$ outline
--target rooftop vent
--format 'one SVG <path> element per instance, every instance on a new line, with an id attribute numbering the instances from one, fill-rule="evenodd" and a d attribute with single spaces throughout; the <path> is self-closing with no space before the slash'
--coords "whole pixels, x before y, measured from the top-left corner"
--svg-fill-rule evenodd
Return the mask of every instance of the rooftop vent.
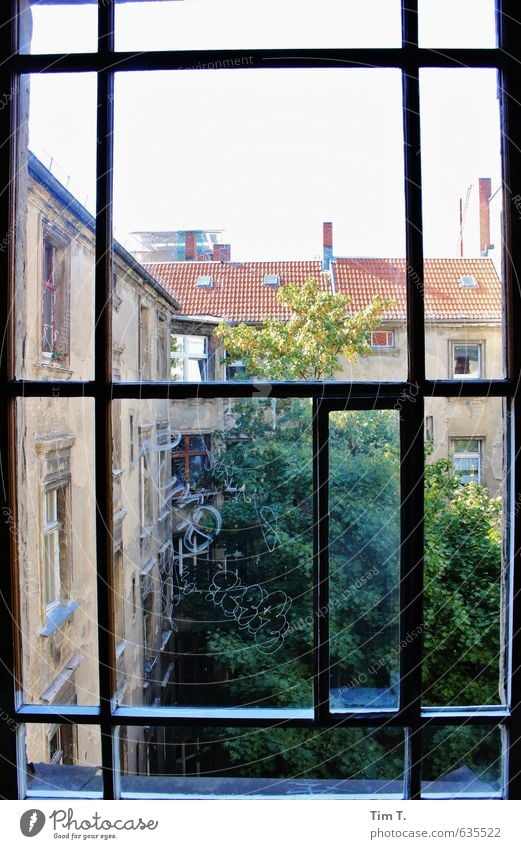
<path id="1" fill-rule="evenodd" d="M 277 274 L 265 274 L 263 278 L 263 285 L 266 286 L 276 287 L 280 286 L 280 276 Z"/>
<path id="2" fill-rule="evenodd" d="M 213 278 L 209 275 L 198 275 L 196 282 L 196 287 L 203 288 L 213 288 Z"/>
<path id="3" fill-rule="evenodd" d="M 464 275 L 460 277 L 460 283 L 462 288 L 478 288 L 478 283 L 474 276 L 470 275 Z"/>

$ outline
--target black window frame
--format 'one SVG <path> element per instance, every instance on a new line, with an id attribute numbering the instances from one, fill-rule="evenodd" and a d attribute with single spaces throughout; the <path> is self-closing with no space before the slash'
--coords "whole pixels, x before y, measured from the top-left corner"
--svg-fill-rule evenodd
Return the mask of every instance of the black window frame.
<path id="1" fill-rule="evenodd" d="M 521 220 L 513 194 L 521 183 L 521 107 L 516 96 L 521 89 L 521 27 L 517 0 L 496 1 L 498 48 L 431 50 L 418 46 L 418 0 L 402 1 L 402 44 L 401 48 L 335 49 L 292 49 L 233 51 L 233 59 L 246 59 L 249 68 L 369 67 L 396 68 L 402 71 L 403 89 L 408 335 L 408 380 L 381 384 L 352 382 L 226 383 L 115 382 L 111 371 L 112 321 L 110 296 L 112 281 L 112 225 L 111 216 L 113 100 L 114 74 L 119 71 L 185 69 L 224 60 L 228 51 L 114 52 L 114 3 L 98 4 L 98 52 L 78 54 L 29 55 L 17 53 L 17 1 L 11 0 L 0 7 L 0 91 L 5 92 L 0 122 L 0 164 L 0 182 L 4 190 L 0 198 L 0 279 L 9 282 L 1 290 L 0 321 L 7 331 L 0 367 L 1 390 L 7 401 L 7 415 L 0 416 L 0 449 L 4 478 L 1 535 L 2 550 L 11 552 L 14 581 L 6 569 L 0 570 L 2 613 L 0 620 L 0 688 L 3 722 L 0 727 L 3 762 L 0 772 L 0 796 L 6 799 L 24 798 L 23 771 L 15 768 L 24 723 L 65 723 L 97 725 L 101 730 L 103 799 L 118 798 L 118 779 L 114 769 L 119 726 L 237 725 L 243 727 L 281 725 L 280 715 L 214 714 L 213 719 L 181 716 L 174 709 L 114 708 L 113 694 L 116 690 L 110 594 L 106 592 L 112 555 L 112 477 L 111 400 L 119 398 L 168 398 L 172 399 L 250 397 L 269 392 L 276 397 L 312 397 L 314 406 L 314 457 L 315 515 L 318 531 L 314 545 L 315 610 L 327 604 L 327 533 L 328 413 L 336 409 L 394 408 L 400 403 L 401 433 L 401 635 L 406 635 L 422 623 L 423 539 L 424 398 L 432 397 L 505 397 L 507 408 L 506 470 L 510 497 L 505 554 L 510 564 L 509 635 L 509 703 L 503 708 L 440 708 L 427 710 L 421 707 L 421 639 L 416 639 L 401 652 L 401 708 L 391 716 L 377 714 L 333 716 L 327 711 L 327 668 L 329 660 L 327 618 L 315 618 L 315 711 L 311 718 L 285 716 L 281 724 L 294 727 L 361 726 L 397 726 L 406 730 L 405 799 L 421 799 L 421 732 L 432 726 L 501 724 L 506 741 L 505 798 L 521 799 L 521 616 L 520 521 L 513 507 L 521 473 L 521 436 L 518 385 L 521 374 L 521 347 L 514 344 L 513 328 L 521 326 L 521 302 L 517 269 L 521 269 Z M 456 68 L 460 66 L 497 69 L 502 100 L 502 134 L 505 254 L 504 263 L 507 378 L 496 380 L 426 380 L 425 371 L 419 73 L 421 67 Z M 95 373 L 92 381 L 18 380 L 14 368 L 14 325 L 10 308 L 14 295 L 15 175 L 18 78 L 21 74 L 92 71 L 98 73 L 95 321 Z M 100 707 L 22 705 L 19 638 L 11 613 L 18 610 L 16 533 L 15 406 L 19 397 L 93 397 L 95 406 L 96 543 L 97 567 Z"/>

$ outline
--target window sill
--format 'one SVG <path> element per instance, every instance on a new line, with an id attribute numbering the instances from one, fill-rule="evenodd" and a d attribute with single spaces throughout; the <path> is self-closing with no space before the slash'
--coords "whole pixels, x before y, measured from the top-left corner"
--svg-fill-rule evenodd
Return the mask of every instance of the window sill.
<path id="1" fill-rule="evenodd" d="M 47 369 L 53 372 L 58 372 L 72 376 L 74 371 L 68 366 L 58 365 L 58 364 L 45 361 L 40 361 L 33 364 L 36 369 Z"/>
<path id="2" fill-rule="evenodd" d="M 67 619 L 71 617 L 73 613 L 78 607 L 78 602 L 72 601 L 67 605 L 61 604 L 57 605 L 46 613 L 46 625 L 40 631 L 39 636 L 50 637 Z"/>

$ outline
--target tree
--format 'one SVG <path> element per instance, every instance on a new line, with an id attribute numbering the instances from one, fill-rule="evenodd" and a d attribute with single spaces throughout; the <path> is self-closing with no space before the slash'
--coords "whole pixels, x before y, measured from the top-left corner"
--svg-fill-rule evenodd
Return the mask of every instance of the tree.
<path id="1" fill-rule="evenodd" d="M 222 530 L 218 541 L 225 565 L 207 564 L 207 589 L 184 601 L 186 618 L 196 611 L 207 652 L 222 676 L 206 689 L 207 704 L 265 707 L 311 707 L 312 701 L 313 624 L 327 611 L 313 611 L 313 551 L 312 410 L 308 399 L 261 399 L 234 401 L 227 427 L 215 437 L 211 475 L 214 489 L 221 494 Z M 334 412 L 330 419 L 330 573 L 331 689 L 337 705 L 370 702 L 374 692 L 396 693 L 399 653 L 398 618 L 399 584 L 399 430 L 396 410 Z M 425 647 L 425 704 L 497 703 L 499 634 L 498 616 L 500 585 L 499 501 L 490 498 L 483 486 L 461 484 L 448 459 L 426 466 L 425 616 L 422 631 Z M 301 287 L 284 286 L 278 296 L 292 309 L 289 321 L 266 320 L 258 327 L 217 328 L 230 358 L 243 360 L 250 375 L 274 379 L 333 377 L 339 366 L 339 357 L 366 353 L 368 329 L 379 321 L 385 302 L 373 303 L 363 315 L 346 317 L 347 301 L 323 292 L 313 280 Z M 337 768 L 352 777 L 390 779 L 401 774 L 402 754 L 399 741 L 389 732 L 353 731 L 351 744 L 345 730 L 336 729 L 314 735 L 297 729 L 272 729 L 261 734 L 241 735 L 230 729 L 221 742 L 221 768 L 253 775 L 338 777 Z M 469 740 L 479 743 L 479 728 L 450 738 L 451 764 L 468 763 Z M 443 749 L 428 760 L 432 774 L 443 774 Z M 493 750 L 481 745 L 475 749 L 493 761 Z M 208 613 L 200 617 L 203 602 Z"/>
<path id="2" fill-rule="evenodd" d="M 393 303 L 377 296 L 362 310 L 355 313 L 349 311 L 351 300 L 347 295 L 327 292 L 315 279 L 311 278 L 302 285 L 290 284 L 282 286 L 277 293 L 279 304 L 288 310 L 288 319 L 265 317 L 260 325 L 240 324 L 233 327 L 225 323 L 219 324 L 214 333 L 223 341 L 228 361 L 242 360 L 249 376 L 261 376 L 267 380 L 320 379 L 331 379 L 338 371 L 340 356 L 353 362 L 357 356 L 370 353 L 369 332 L 380 324 L 384 310 Z"/>

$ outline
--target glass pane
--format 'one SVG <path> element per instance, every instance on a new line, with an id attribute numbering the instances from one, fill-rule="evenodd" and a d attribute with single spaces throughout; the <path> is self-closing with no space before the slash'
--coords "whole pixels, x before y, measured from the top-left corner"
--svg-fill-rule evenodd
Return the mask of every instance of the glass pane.
<path id="1" fill-rule="evenodd" d="M 398 707 L 399 655 L 399 573 L 400 553 L 399 418 L 396 410 L 367 412 L 335 412 L 330 415 L 330 466 L 329 489 L 330 541 L 330 586 L 331 708 L 337 711 L 348 711 L 360 708 L 378 710 Z"/>
<path id="2" fill-rule="evenodd" d="M 426 798 L 449 797 L 460 797 L 473 798 L 482 796 L 501 795 L 502 783 L 502 752 L 501 729 L 495 726 L 432 727 L 423 732 L 422 739 L 423 750 L 422 773 L 422 796 Z"/>
<path id="3" fill-rule="evenodd" d="M 425 491 L 425 566 L 424 703 L 431 705 L 487 705 L 505 703 L 505 660 L 502 648 L 502 626 L 505 601 L 502 562 L 502 519 L 506 514 L 503 504 L 506 493 L 503 444 L 504 422 L 502 398 L 431 398 L 426 400 L 426 413 L 432 417 L 432 429 L 426 444 L 427 457 Z"/>
<path id="4" fill-rule="evenodd" d="M 94 74 L 36 74 L 22 77 L 20 83 L 19 105 L 22 118 L 18 135 L 17 184 L 16 234 L 15 247 L 16 373 L 17 378 L 43 380 L 85 380 L 93 377 L 94 291 L 95 263 L 95 224 L 92 215 L 95 202 L 96 106 L 96 79 Z"/>
<path id="5" fill-rule="evenodd" d="M 65 797 L 72 798 L 91 797 L 102 797 L 101 754 L 101 732 L 98 726 L 88 725 L 60 724 L 59 719 L 48 724 L 25 724 L 25 779 L 28 798 Z"/>
<path id="6" fill-rule="evenodd" d="M 19 48 L 21 53 L 62 53 L 91 52 L 97 50 L 97 4 L 86 3 L 85 0 L 57 0 L 53 3 L 48 0 L 19 0 L 19 17 L 18 21 L 19 37 Z"/>
<path id="7" fill-rule="evenodd" d="M 147 730 L 127 727 L 122 729 L 119 749 L 122 774 L 122 795 L 127 798 L 143 793 L 160 799 L 163 795 L 201 798 L 218 795 L 258 798 L 280 796 L 291 798 L 366 796 L 371 797 L 383 794 L 387 797 L 403 798 L 403 732 L 398 729 L 322 729 L 318 730 L 277 728 L 240 729 L 236 728 L 215 729 L 197 728 L 173 729 L 153 727 Z"/>
<path id="8" fill-rule="evenodd" d="M 419 42 L 422 47 L 466 48 L 496 48 L 495 0 L 419 0 L 418 6 L 419 18 Z"/>
<path id="9" fill-rule="evenodd" d="M 121 704 L 155 704 L 212 707 L 279 707 L 308 708 L 312 706 L 312 453 L 311 406 L 307 401 L 243 400 L 120 402 L 120 413 L 114 416 L 114 426 L 120 428 L 123 458 L 133 456 L 115 491 L 115 517 L 121 516 L 119 532 L 115 530 L 115 544 L 121 551 L 115 617 L 121 624 L 118 639 L 118 699 Z M 144 485 L 137 457 L 147 456 L 152 514 L 144 527 L 138 508 Z M 162 456 L 170 458 L 170 478 L 161 480 L 160 465 Z M 167 452 L 158 442 L 167 433 Z M 134 448 L 129 423 L 132 417 Z"/>
<path id="10" fill-rule="evenodd" d="M 18 547 L 19 569 L 21 656 L 24 701 L 30 704 L 57 705 L 98 705 L 97 599 L 95 535 L 94 444 L 94 406 L 92 399 L 28 398 L 17 402 L 17 441 L 18 457 L 17 480 L 17 517 L 11 517 L 11 525 Z"/>
<path id="11" fill-rule="evenodd" d="M 173 316 L 172 379 L 197 381 L 247 377 L 274 380 L 329 378 L 388 380 L 405 378 L 407 365 L 404 230 L 402 100 L 400 73 L 394 69 L 251 70 L 247 73 L 165 72 L 116 74 L 115 125 L 114 217 L 117 239 L 140 264 L 133 269 L 164 303 Z M 136 324 L 136 308 L 125 298 L 114 318 L 117 339 Z M 150 136 L 135 107 L 147 101 L 151 113 L 161 114 L 161 131 Z M 205 132 L 192 132 L 182 129 L 199 124 L 201 104 L 205 104 Z M 328 133 L 324 135 L 322 122 L 309 123 L 309 114 L 328 114 Z M 175 114 L 183 114 L 182 128 L 163 105 L 176 102 Z M 229 116 L 241 114 L 241 132 Z M 219 229 L 204 229 L 206 222 L 215 223 Z M 237 375 L 237 361 L 245 367 Z M 153 341 L 152 327 L 145 331 Z"/>
<path id="12" fill-rule="evenodd" d="M 247 3 L 236 0 L 186 0 L 182 3 L 171 0 L 167 2 L 118 3 L 116 9 L 116 45 L 118 50 L 176 49 L 186 50 L 209 49 L 230 50 L 307 47 L 356 47 L 401 46 L 400 4 L 395 0 L 375 0 L 368 6 L 349 0 L 324 0 L 320 5 L 313 0 L 251 0 Z M 208 67 L 227 68 L 246 66 L 248 62 L 229 56 L 225 61 Z"/>
<path id="13" fill-rule="evenodd" d="M 427 376 L 432 379 L 448 379 L 502 378 L 504 373 L 502 317 L 504 302 L 501 266 L 503 249 L 499 105 L 497 73 L 489 69 L 423 69 L 421 73 L 421 97 L 424 248 L 425 252 L 424 278 Z"/>

